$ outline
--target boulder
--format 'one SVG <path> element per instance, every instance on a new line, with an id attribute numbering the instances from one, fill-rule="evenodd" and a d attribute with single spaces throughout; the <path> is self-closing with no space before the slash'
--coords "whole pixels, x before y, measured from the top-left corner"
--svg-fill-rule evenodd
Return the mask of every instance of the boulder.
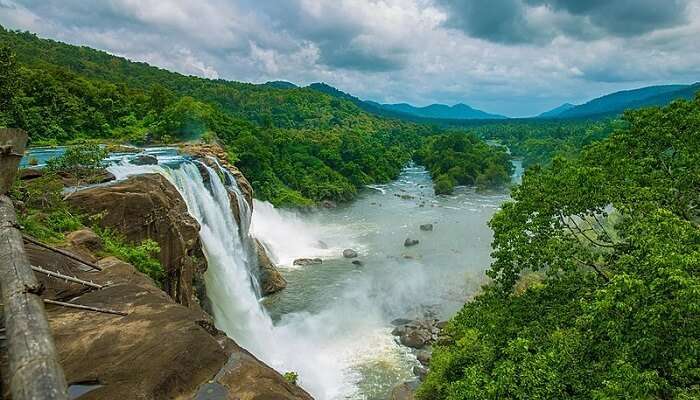
<path id="1" fill-rule="evenodd" d="M 343 252 L 343 257 L 348 258 L 355 258 L 359 256 L 359 255 L 356 250 L 350 249 L 345 249 Z"/>
<path id="2" fill-rule="evenodd" d="M 352 264 L 358 266 L 363 266 L 364 264 L 363 262 L 358 260 L 354 260 L 353 262 L 352 260 Z"/>
<path id="3" fill-rule="evenodd" d="M 423 231 L 433 231 L 433 224 L 429 223 L 427 224 L 421 224 L 420 226 L 420 230 Z"/>
<path id="4" fill-rule="evenodd" d="M 407 238 L 404 243 L 404 246 L 407 247 L 415 246 L 415 245 L 419 244 L 419 240 L 415 239 Z"/>
<path id="5" fill-rule="evenodd" d="M 258 261 L 259 271 L 258 277 L 262 295 L 265 296 L 275 293 L 283 289 L 287 286 L 287 282 L 269 257 L 264 246 L 257 238 L 255 241 Z"/>
<path id="6" fill-rule="evenodd" d="M 392 331 L 392 335 L 399 337 L 399 342 L 405 346 L 417 349 L 421 349 L 428 345 L 436 342 L 440 334 L 440 329 L 435 325 L 439 322 L 434 319 L 423 319 L 421 320 L 415 320 L 396 326 Z"/>
<path id="7" fill-rule="evenodd" d="M 85 250 L 93 253 L 102 250 L 103 246 L 102 240 L 95 232 L 88 228 L 85 228 L 80 230 L 72 232 L 66 235 L 66 239 L 72 246 L 85 249 Z"/>
<path id="8" fill-rule="evenodd" d="M 389 397 L 390 400 L 414 400 L 415 396 L 415 392 L 419 386 L 419 382 L 413 381 L 408 382 L 404 382 L 395 386 L 392 390 Z"/>
<path id="9" fill-rule="evenodd" d="M 202 251 L 199 233 L 200 226 L 188 212 L 187 206 L 176 188 L 164 177 L 159 174 L 147 174 L 132 177 L 108 186 L 93 187 L 75 192 L 68 196 L 67 200 L 72 206 L 89 215 L 101 215 L 98 224 L 104 228 L 111 228 L 122 234 L 130 242 L 140 242 L 148 238 L 156 241 L 160 247 L 159 259 L 165 270 L 164 290 L 177 302 L 186 306 L 191 306 L 199 302 L 193 288 L 195 279 L 200 279 L 206 268 L 206 262 Z"/>
<path id="10" fill-rule="evenodd" d="M 18 176 L 20 180 L 30 180 L 38 178 L 43 176 L 44 175 L 43 170 L 42 170 L 38 168 L 26 168 L 19 170 Z"/>
<path id="11" fill-rule="evenodd" d="M 156 156 L 150 154 L 142 153 L 137 155 L 133 158 L 130 161 L 131 164 L 139 166 L 150 165 L 156 165 L 158 164 L 158 160 Z"/>
<path id="12" fill-rule="evenodd" d="M 323 262 L 324 261 L 320 258 L 298 258 L 300 259 L 296 259 L 293 261 L 293 265 L 303 266 L 314 265 L 322 264 Z"/>

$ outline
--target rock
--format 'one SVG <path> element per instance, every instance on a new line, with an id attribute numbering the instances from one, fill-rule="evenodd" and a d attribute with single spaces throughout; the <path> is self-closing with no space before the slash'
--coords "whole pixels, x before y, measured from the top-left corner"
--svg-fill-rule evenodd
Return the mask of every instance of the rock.
<path id="1" fill-rule="evenodd" d="M 115 180 L 116 178 L 113 174 L 105 169 L 98 169 L 90 176 L 84 179 L 78 179 L 74 174 L 69 171 L 62 171 L 57 174 L 61 179 L 64 186 L 70 187 L 99 184 L 110 182 Z"/>
<path id="2" fill-rule="evenodd" d="M 69 233 L 66 237 L 66 239 L 72 246 L 82 248 L 93 253 L 98 251 L 103 248 L 103 243 L 101 238 L 94 232 L 88 228 L 83 229 Z"/>
<path id="3" fill-rule="evenodd" d="M 323 260 L 319 258 L 298 258 L 300 259 L 296 259 L 293 261 L 293 265 L 305 266 L 312 265 L 322 264 Z"/>
<path id="4" fill-rule="evenodd" d="M 418 365 L 414 365 L 412 368 L 412 372 L 417 376 L 420 381 L 423 381 L 426 376 L 428 373 L 428 369 L 422 366 Z"/>
<path id="5" fill-rule="evenodd" d="M 323 200 L 320 204 L 322 208 L 332 209 L 337 208 L 337 204 L 334 202 L 330 200 Z"/>
<path id="6" fill-rule="evenodd" d="M 132 177 L 108 186 L 94 187 L 72 193 L 67 199 L 72 206 L 89 215 L 102 215 L 98 222 L 101 227 L 115 229 L 131 242 L 140 242 L 146 239 L 152 239 L 160 245 L 159 259 L 165 271 L 164 289 L 178 303 L 188 306 L 197 304 L 197 297 L 193 287 L 195 279 L 201 279 L 206 267 L 206 262 L 202 251 L 199 233 L 200 226 L 188 212 L 187 206 L 178 191 L 166 178 L 159 174 L 147 174 Z M 206 298 L 205 294 L 199 293 L 199 300 Z"/>
<path id="7" fill-rule="evenodd" d="M 343 252 L 343 256 L 346 258 L 355 258 L 359 256 L 359 255 L 355 250 L 351 249 L 345 249 Z"/>
<path id="8" fill-rule="evenodd" d="M 363 262 L 358 260 L 354 260 L 353 262 L 352 260 L 352 264 L 358 266 L 363 266 L 364 264 Z"/>
<path id="9" fill-rule="evenodd" d="M 259 283 L 263 297 L 277 292 L 283 289 L 287 286 L 287 282 L 274 264 L 270 259 L 264 246 L 258 239 L 255 240 L 259 269 Z"/>
<path id="10" fill-rule="evenodd" d="M 400 325 L 393 329 L 392 335 L 398 336 L 401 344 L 417 349 L 421 349 L 426 346 L 435 342 L 438 338 L 439 330 L 436 326 L 437 320 L 431 319 L 424 319 L 422 320 L 414 320 L 404 324 Z"/>
<path id="11" fill-rule="evenodd" d="M 26 168 L 19 170 L 18 176 L 20 180 L 30 180 L 38 178 L 43 176 L 44 175 L 43 170 L 42 170 L 38 168 Z"/>
<path id="12" fill-rule="evenodd" d="M 432 355 L 430 351 L 425 350 L 421 350 L 416 353 L 416 357 L 417 359 L 423 366 L 428 367 L 430 363 Z"/>
<path id="13" fill-rule="evenodd" d="M 158 164 L 158 160 L 156 156 L 144 153 L 142 153 L 137 155 L 132 159 L 130 161 L 131 164 L 140 166 L 149 165 L 156 165 Z"/>
<path id="14" fill-rule="evenodd" d="M 423 231 L 433 231 L 433 224 L 429 224 L 424 224 L 420 225 L 420 230 Z"/>
<path id="15" fill-rule="evenodd" d="M 407 238 L 404 243 L 404 246 L 407 247 L 415 246 L 415 245 L 419 244 L 419 240 L 415 239 Z"/>
<path id="16" fill-rule="evenodd" d="M 413 348 L 420 349 L 430 343 L 432 339 L 432 335 L 430 331 L 419 329 L 409 329 L 400 336 L 400 343 L 406 346 Z"/>
<path id="17" fill-rule="evenodd" d="M 396 385 L 392 390 L 389 397 L 390 400 L 414 400 L 415 396 L 415 392 L 420 384 L 415 381 L 409 381 L 411 382 L 406 382 Z"/>
<path id="18" fill-rule="evenodd" d="M 444 320 L 436 323 L 435 326 L 440 330 L 444 329 L 445 327 L 449 322 L 450 321 Z"/>
<path id="19" fill-rule="evenodd" d="M 110 153 L 138 153 L 142 151 L 139 147 L 117 144 L 106 145 L 106 150 Z"/>
<path id="20" fill-rule="evenodd" d="M 327 249 L 329 248 L 328 244 L 321 240 L 320 240 L 316 243 L 318 243 L 318 248 L 323 249 Z"/>
<path id="21" fill-rule="evenodd" d="M 126 316 L 115 315 L 48 305 L 46 309 L 56 348 L 68 384 L 95 383 L 94 388 L 81 396 L 80 400 L 165 399 L 239 399 L 243 400 L 264 399 L 311 400 L 310 396 L 301 388 L 290 384 L 278 373 L 251 355 L 215 328 L 211 319 L 200 311 L 177 304 L 146 276 L 135 270 L 132 266 L 112 256 L 97 261 L 102 271 L 84 271 L 72 265 L 66 265 L 66 273 L 107 286 L 103 289 L 81 294 L 75 301 L 80 304 L 126 312 Z M 44 249 L 33 249 L 35 259 L 58 258 L 57 263 L 64 257 Z M 220 397 L 205 397 L 216 394 Z"/>

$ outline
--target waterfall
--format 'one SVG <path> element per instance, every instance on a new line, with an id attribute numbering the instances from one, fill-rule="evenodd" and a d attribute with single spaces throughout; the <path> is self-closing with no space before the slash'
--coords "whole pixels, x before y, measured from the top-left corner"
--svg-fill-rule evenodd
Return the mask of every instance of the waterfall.
<path id="1" fill-rule="evenodd" d="M 166 177 L 179 191 L 187 205 L 188 211 L 200 224 L 200 236 L 208 267 L 205 277 L 207 294 L 211 302 L 216 326 L 257 357 L 281 373 L 292 371 L 299 373 L 301 385 L 319 399 L 342 398 L 353 389 L 348 386 L 345 371 L 349 345 L 340 340 L 322 340 L 341 336 L 347 329 L 331 322 L 334 316 L 325 314 L 314 316 L 303 313 L 289 315 L 287 322 L 274 327 L 271 319 L 261 304 L 256 276 L 258 268 L 253 239 L 249 231 L 252 221 L 251 212 L 234 177 L 217 163 L 215 169 L 197 161 L 183 159 L 165 164 L 140 166 L 131 165 L 125 157 L 121 162 L 108 168 L 118 180 L 145 173 L 158 173 Z M 270 206 L 255 202 L 263 209 L 264 221 L 258 220 L 258 227 L 267 227 L 266 233 L 272 231 L 276 218 L 266 221 L 270 215 L 278 216 Z M 240 212 L 240 226 L 235 222 L 228 193 L 235 192 Z M 294 232 L 285 229 L 288 238 L 294 238 Z M 303 241 L 312 242 L 308 237 Z"/>

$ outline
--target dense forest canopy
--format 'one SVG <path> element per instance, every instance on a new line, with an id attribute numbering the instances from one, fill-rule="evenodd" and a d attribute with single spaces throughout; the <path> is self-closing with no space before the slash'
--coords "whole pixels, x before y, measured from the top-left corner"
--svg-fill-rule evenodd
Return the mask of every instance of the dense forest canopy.
<path id="1" fill-rule="evenodd" d="M 585 147 L 578 157 L 555 159 L 549 168 L 536 166 L 526 172 L 522 185 L 513 190 L 512 199 L 492 220 L 494 261 L 488 273 L 493 281 L 476 300 L 465 305 L 448 326 L 455 342 L 436 349 L 429 374 L 418 395 L 424 399 L 699 399 L 700 395 L 700 183 L 700 95 L 693 101 L 677 101 L 666 107 L 628 112 L 607 139 Z"/>

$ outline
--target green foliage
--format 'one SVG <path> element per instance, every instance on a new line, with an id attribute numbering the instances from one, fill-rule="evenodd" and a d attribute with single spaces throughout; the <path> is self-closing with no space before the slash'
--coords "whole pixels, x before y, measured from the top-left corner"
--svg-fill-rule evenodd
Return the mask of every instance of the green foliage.
<path id="1" fill-rule="evenodd" d="M 298 378 L 298 374 L 295 372 L 290 372 L 285 372 L 283 375 L 284 379 L 288 382 L 294 385 L 298 384 L 297 383 Z"/>
<path id="2" fill-rule="evenodd" d="M 166 274 L 158 258 L 160 251 L 158 243 L 150 239 L 147 239 L 137 244 L 130 243 L 121 236 L 112 230 L 108 229 L 102 229 L 94 225 L 93 230 L 102 238 L 106 252 L 132 265 L 139 271 L 145 274 L 155 281 L 161 287 Z"/>
<path id="3" fill-rule="evenodd" d="M 608 139 L 586 147 L 577 159 L 556 158 L 551 166 L 530 168 L 521 186 L 512 192 L 513 199 L 490 221 L 494 231 L 494 261 L 488 273 L 494 280 L 476 300 L 465 305 L 447 328 L 455 344 L 435 349 L 429 374 L 419 391 L 420 399 L 700 399 L 700 214 L 697 208 L 700 191 L 700 96 L 693 101 L 677 101 L 666 107 L 627 112 Z M 531 271 L 543 271 L 536 284 L 516 285 L 522 275 L 531 276 Z"/>
<path id="4" fill-rule="evenodd" d="M 435 190 L 437 194 L 448 194 L 452 192 L 455 185 L 476 185 L 481 188 L 499 187 L 508 183 L 513 172 L 513 168 L 509 157 L 504 148 L 497 146 L 490 146 L 475 136 L 462 133 L 450 133 L 448 134 L 436 135 L 425 138 L 421 147 L 414 157 L 417 162 L 426 166 L 435 180 Z"/>
<path id="5" fill-rule="evenodd" d="M 48 160 L 45 170 L 51 173 L 56 173 L 69 174 L 75 177 L 80 181 L 86 180 L 93 176 L 102 170 L 102 162 L 108 153 L 106 148 L 95 143 L 83 143 L 81 144 L 69 146 L 61 156 Z"/>
<path id="6" fill-rule="evenodd" d="M 63 185 L 59 178 L 51 173 L 27 182 L 18 180 L 14 184 L 10 195 L 18 206 L 17 211 L 18 222 L 22 227 L 24 232 L 42 241 L 52 243 L 64 241 L 64 234 L 79 229 L 82 225 L 80 216 L 72 212 L 63 200 Z"/>

